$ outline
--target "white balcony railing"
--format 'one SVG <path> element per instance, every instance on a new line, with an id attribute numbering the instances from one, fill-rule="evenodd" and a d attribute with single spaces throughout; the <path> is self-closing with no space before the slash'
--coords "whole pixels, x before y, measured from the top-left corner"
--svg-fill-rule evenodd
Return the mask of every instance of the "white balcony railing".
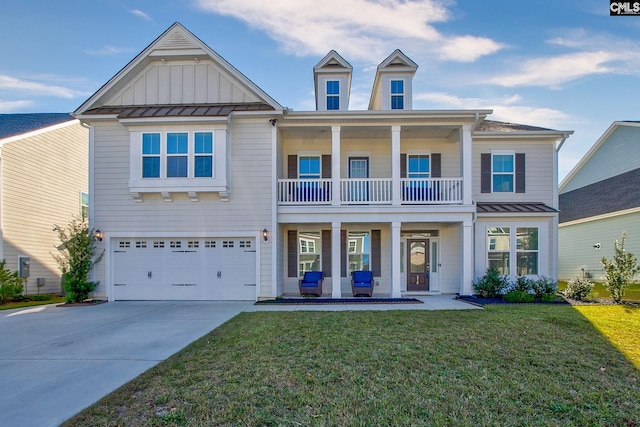
<path id="1" fill-rule="evenodd" d="M 424 179 L 410 178 L 402 178 L 400 182 L 400 195 L 398 199 L 400 204 L 462 204 L 462 178 L 428 178 Z M 302 180 L 298 179 L 279 179 L 278 184 L 278 205 L 331 205 L 333 201 L 333 187 L 331 179 Z M 366 205 L 385 204 L 389 205 L 393 203 L 393 181 L 389 178 L 371 178 L 367 179 L 340 179 L 339 204 L 344 205 Z"/>

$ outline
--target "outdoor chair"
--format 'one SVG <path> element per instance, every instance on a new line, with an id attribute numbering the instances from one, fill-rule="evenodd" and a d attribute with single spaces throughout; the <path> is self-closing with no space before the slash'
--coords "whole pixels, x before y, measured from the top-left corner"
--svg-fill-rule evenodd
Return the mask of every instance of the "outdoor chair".
<path id="1" fill-rule="evenodd" d="M 301 295 L 312 295 L 321 296 L 322 294 L 323 273 L 320 271 L 310 271 L 304 273 L 303 279 L 299 280 L 299 290 Z"/>
<path id="2" fill-rule="evenodd" d="M 351 285 L 353 296 L 372 296 L 374 283 L 373 278 L 373 273 L 370 271 L 354 271 L 350 274 L 352 275 L 351 281 Z"/>

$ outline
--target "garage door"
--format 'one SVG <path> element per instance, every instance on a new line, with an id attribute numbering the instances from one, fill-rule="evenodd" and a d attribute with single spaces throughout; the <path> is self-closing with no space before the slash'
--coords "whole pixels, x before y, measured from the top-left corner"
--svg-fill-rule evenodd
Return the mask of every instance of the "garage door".
<path id="1" fill-rule="evenodd" d="M 147 239 L 116 239 L 113 243 L 113 294 L 115 300 L 256 300 L 256 262 L 255 239 L 249 238 L 204 239 L 200 238 Z"/>

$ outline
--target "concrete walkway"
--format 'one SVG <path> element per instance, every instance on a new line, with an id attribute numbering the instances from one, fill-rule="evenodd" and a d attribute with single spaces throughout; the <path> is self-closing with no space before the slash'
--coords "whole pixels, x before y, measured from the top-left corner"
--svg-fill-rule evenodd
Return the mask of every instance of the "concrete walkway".
<path id="1" fill-rule="evenodd" d="M 184 302 L 113 302 L 90 307 L 59 307 L 52 305 L 29 308 L 0 311 L 0 375 L 3 390 L 0 399 L 1 424 L 9 426 L 39 427 L 56 426 L 109 393 L 243 311 L 358 310 L 405 310 L 472 309 L 477 307 L 453 300 L 451 296 L 423 297 L 424 304 L 367 304 L 256 306 L 249 302 L 188 301 Z"/>

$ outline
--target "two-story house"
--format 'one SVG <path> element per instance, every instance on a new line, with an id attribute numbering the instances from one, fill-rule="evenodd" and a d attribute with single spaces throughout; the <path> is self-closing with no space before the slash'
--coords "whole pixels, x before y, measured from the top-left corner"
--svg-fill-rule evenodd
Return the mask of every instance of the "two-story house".
<path id="1" fill-rule="evenodd" d="M 408 294 L 473 293 L 473 280 L 493 265 L 506 275 L 557 276 L 557 151 L 570 133 L 485 120 L 491 110 L 413 110 L 412 83 L 418 65 L 397 49 L 377 67 L 368 110 L 348 110 L 353 67 L 335 51 L 330 51 L 314 68 L 316 111 L 293 111 L 282 106 L 177 22 L 161 35 L 73 113 L 90 127 L 90 222 L 103 233 L 106 255 L 94 270 L 98 294 L 114 299 L 227 299 L 252 300 L 298 293 L 297 282 L 306 270 L 324 272 L 324 294 L 335 297 L 350 296 L 350 272 L 370 269 L 375 277 L 374 295 L 397 297 Z"/>

